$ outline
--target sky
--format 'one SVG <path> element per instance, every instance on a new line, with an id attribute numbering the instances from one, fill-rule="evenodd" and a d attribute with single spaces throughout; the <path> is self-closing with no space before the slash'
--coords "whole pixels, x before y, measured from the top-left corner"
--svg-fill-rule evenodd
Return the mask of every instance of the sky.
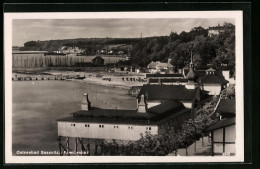
<path id="1" fill-rule="evenodd" d="M 208 28 L 210 26 L 217 26 L 218 24 L 223 25 L 224 22 L 235 24 L 235 20 L 233 19 L 189 19 L 167 18 L 159 19 L 161 18 L 153 19 L 141 19 L 136 19 L 14 19 L 12 29 L 12 41 L 13 46 L 23 46 L 24 43 L 32 40 L 37 41 L 62 39 L 85 38 L 103 38 L 107 37 L 116 38 L 136 38 L 141 37 L 160 36 L 168 36 L 171 31 L 174 32 L 180 33 L 183 31 L 190 31 L 192 28 L 200 26 L 204 28 Z"/>

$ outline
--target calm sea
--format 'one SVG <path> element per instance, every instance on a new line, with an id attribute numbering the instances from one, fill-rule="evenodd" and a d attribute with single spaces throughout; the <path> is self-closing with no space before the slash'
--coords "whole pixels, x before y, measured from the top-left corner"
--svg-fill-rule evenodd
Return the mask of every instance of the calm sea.
<path id="1" fill-rule="evenodd" d="M 84 92 L 88 93 L 93 106 L 104 108 L 114 108 L 111 105 L 120 107 L 124 109 L 136 109 L 136 101 L 134 97 L 127 95 L 128 90 L 110 87 L 106 87 L 92 84 L 88 84 L 83 82 L 71 81 L 12 81 L 13 99 L 12 124 L 12 147 L 13 155 L 17 155 L 17 151 L 58 151 L 57 130 L 57 125 L 56 120 L 64 117 L 75 111 L 80 110 L 80 103 L 83 97 Z"/>

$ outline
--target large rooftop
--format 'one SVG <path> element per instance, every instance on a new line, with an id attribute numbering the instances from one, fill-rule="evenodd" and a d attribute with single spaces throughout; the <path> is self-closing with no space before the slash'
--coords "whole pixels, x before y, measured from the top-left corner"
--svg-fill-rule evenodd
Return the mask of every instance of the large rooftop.
<path id="1" fill-rule="evenodd" d="M 169 77 L 173 78 L 171 77 L 175 78 L 173 77 L 178 78 L 183 78 L 183 75 L 181 74 L 146 74 L 146 77 L 151 77 L 155 78 L 160 77 L 165 77 L 166 78 L 168 77 L 171 78 Z"/>
<path id="2" fill-rule="evenodd" d="M 208 128 L 207 131 L 217 130 L 218 129 L 229 126 L 234 125 L 236 122 L 236 118 L 234 117 L 232 118 L 226 118 L 219 121 L 213 125 Z"/>
<path id="3" fill-rule="evenodd" d="M 171 79 L 160 79 L 161 83 L 178 83 L 176 82 L 183 83 L 188 82 L 188 79 L 184 78 L 173 78 Z M 150 79 L 149 82 L 152 83 L 158 83 L 158 79 Z"/>
<path id="4" fill-rule="evenodd" d="M 236 113 L 235 99 L 223 99 L 221 100 L 220 101 L 220 102 L 216 110 L 216 112 L 220 113 L 223 117 L 223 115 L 227 117 L 233 116 L 234 117 Z"/>
<path id="5" fill-rule="evenodd" d="M 143 95 L 147 96 L 148 100 L 193 100 L 196 98 L 199 91 L 199 88 L 193 89 L 188 89 L 183 85 L 143 85 L 143 86 L 137 97 L 138 98 L 140 98 L 141 95 Z"/>
<path id="6" fill-rule="evenodd" d="M 72 113 L 73 116 L 68 117 L 57 120 L 57 121 L 74 122 L 85 122 L 106 123 L 127 124 L 144 124 L 148 125 L 157 124 L 161 122 L 161 120 L 165 119 L 172 118 L 180 114 L 185 112 L 190 111 L 190 109 L 186 109 L 180 102 L 172 101 L 167 101 L 157 106 L 150 108 L 147 113 L 140 113 L 136 111 L 138 110 L 126 110 L 106 109 L 102 109 L 93 107 L 91 110 L 87 111 L 83 111 L 83 110 Z"/>
<path id="7" fill-rule="evenodd" d="M 202 83 L 215 84 L 225 84 L 229 82 L 230 81 L 225 80 L 224 78 L 220 77 L 217 75 L 208 75 L 201 77 L 201 81 Z"/>

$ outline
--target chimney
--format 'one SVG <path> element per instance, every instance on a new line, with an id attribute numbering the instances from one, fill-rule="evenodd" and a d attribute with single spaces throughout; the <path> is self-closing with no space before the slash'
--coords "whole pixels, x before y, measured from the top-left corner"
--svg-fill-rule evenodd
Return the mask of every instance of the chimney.
<path id="1" fill-rule="evenodd" d="M 172 59 L 168 58 L 168 62 L 166 63 L 171 64 Z"/>
<path id="2" fill-rule="evenodd" d="M 158 85 L 162 85 L 162 82 L 160 78 L 158 78 Z"/>
<path id="3" fill-rule="evenodd" d="M 140 98 L 140 102 L 138 104 L 138 110 L 136 110 L 140 113 L 146 113 L 147 107 L 147 103 L 146 103 L 144 95 L 142 94 Z"/>
<path id="4" fill-rule="evenodd" d="M 81 110 L 87 111 L 91 110 L 91 103 L 88 98 L 88 94 L 86 93 L 84 93 L 84 95 L 81 105 Z"/>

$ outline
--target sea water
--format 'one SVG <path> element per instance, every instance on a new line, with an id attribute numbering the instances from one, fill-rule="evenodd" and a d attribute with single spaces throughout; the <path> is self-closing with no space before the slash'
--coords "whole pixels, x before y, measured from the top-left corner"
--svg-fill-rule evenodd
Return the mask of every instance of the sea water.
<path id="1" fill-rule="evenodd" d="M 8 113 L 12 113 L 12 149 L 13 155 L 58 155 L 59 148 L 57 138 L 57 124 L 56 120 L 71 115 L 70 113 L 80 110 L 81 105 L 80 104 L 84 93 L 88 93 L 90 96 L 90 100 L 93 106 L 106 109 L 115 109 L 115 106 L 122 109 L 136 109 L 136 100 L 134 97 L 127 95 L 128 91 L 124 89 L 115 88 L 107 86 L 103 86 L 75 81 L 12 81 L 12 101 L 13 103 L 12 112 L 5 112 Z"/>

